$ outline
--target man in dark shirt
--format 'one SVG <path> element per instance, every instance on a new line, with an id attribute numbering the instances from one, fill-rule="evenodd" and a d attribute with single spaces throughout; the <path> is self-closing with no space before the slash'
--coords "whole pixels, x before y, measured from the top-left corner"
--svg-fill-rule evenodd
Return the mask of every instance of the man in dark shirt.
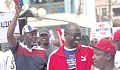
<path id="1" fill-rule="evenodd" d="M 16 66 L 16 70 L 41 70 L 46 66 L 47 60 L 47 55 L 45 49 L 42 48 L 37 45 L 37 29 L 29 25 L 25 25 L 22 30 L 22 34 L 24 39 L 24 43 L 22 43 L 16 40 L 13 34 L 14 32 L 17 20 L 22 9 L 22 7 L 18 6 L 21 4 L 17 4 L 19 5 L 16 5 L 16 11 L 15 15 L 8 28 L 7 37 L 9 45 L 14 56 L 14 58 Z"/>
<path id="2" fill-rule="evenodd" d="M 57 49 L 59 48 L 55 46 L 50 44 L 49 40 L 50 38 L 50 34 L 48 29 L 46 28 L 41 28 L 39 31 L 39 36 L 40 34 L 39 38 L 41 43 L 41 46 L 39 46 L 45 49 L 46 49 L 48 57 L 49 57 L 52 52 Z"/>

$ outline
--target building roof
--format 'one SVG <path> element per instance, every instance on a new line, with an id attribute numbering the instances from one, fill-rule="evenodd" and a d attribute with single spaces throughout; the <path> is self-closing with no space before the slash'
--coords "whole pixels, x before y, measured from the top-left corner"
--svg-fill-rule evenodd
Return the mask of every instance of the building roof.
<path id="1" fill-rule="evenodd" d="M 109 0 L 96 0 L 96 6 L 108 6 L 109 4 Z M 117 5 L 120 5 L 120 0 L 114 0 L 115 1 L 111 4 Z"/>

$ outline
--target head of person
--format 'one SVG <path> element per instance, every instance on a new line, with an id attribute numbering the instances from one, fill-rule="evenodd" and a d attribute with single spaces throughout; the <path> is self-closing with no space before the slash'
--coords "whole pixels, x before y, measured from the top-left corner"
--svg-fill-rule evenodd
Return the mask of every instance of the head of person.
<path id="1" fill-rule="evenodd" d="M 95 38 L 91 40 L 91 44 L 93 45 L 97 45 L 95 44 L 99 41 L 97 40 L 99 39 Z"/>
<path id="2" fill-rule="evenodd" d="M 111 65 L 112 63 L 114 67 L 114 57 L 116 53 L 116 47 L 113 43 L 112 41 L 106 39 L 102 39 L 96 44 L 97 45 L 93 47 L 94 51 L 93 61 L 93 65 L 99 69 L 103 69 L 108 66 L 109 66 L 109 63 Z"/>
<path id="3" fill-rule="evenodd" d="M 89 36 L 87 35 L 82 35 L 80 43 L 83 45 L 89 46 L 88 45 L 90 41 L 89 40 Z"/>
<path id="4" fill-rule="evenodd" d="M 36 45 L 37 43 L 38 38 L 37 35 L 38 29 L 33 27 L 29 25 L 25 25 L 22 30 L 22 34 L 24 42 L 26 45 Z"/>
<path id="5" fill-rule="evenodd" d="M 39 31 L 39 39 L 41 43 L 41 45 L 49 46 L 47 45 L 51 44 L 49 42 L 50 37 L 49 30 L 46 28 L 41 28 Z"/>
<path id="6" fill-rule="evenodd" d="M 5 47 L 5 52 L 10 50 L 10 48 L 9 47 Z"/>
<path id="7" fill-rule="evenodd" d="M 18 41 L 23 42 L 23 36 L 22 35 L 18 33 L 14 33 L 14 36 Z"/>
<path id="8" fill-rule="evenodd" d="M 64 33 L 65 41 L 65 46 L 69 48 L 76 48 L 80 42 L 81 36 L 81 30 L 79 26 L 75 23 L 69 22 L 65 27 Z"/>
<path id="9" fill-rule="evenodd" d="M 60 42 L 57 38 L 55 41 L 54 39 L 53 45 L 59 47 L 60 47 Z"/>
<path id="10" fill-rule="evenodd" d="M 18 37 L 18 39 L 20 42 L 24 42 L 23 37 L 22 35 Z"/>
<path id="11" fill-rule="evenodd" d="M 118 51 L 119 50 L 120 52 L 120 30 L 118 30 L 114 33 L 113 40 L 113 41 L 116 46 Z"/>

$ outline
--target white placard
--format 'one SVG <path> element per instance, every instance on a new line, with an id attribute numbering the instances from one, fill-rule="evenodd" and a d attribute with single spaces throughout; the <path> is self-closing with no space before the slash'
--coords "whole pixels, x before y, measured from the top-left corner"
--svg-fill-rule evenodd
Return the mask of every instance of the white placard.
<path id="1" fill-rule="evenodd" d="M 11 12 L 7 13 L 0 13 L 0 43 L 4 43 L 7 42 L 7 33 L 8 27 L 12 20 L 14 16 L 14 12 Z M 13 33 L 20 33 L 19 28 L 19 26 L 18 21 L 15 29 L 15 32 Z"/>
<path id="2" fill-rule="evenodd" d="M 96 36 L 99 37 L 111 37 L 111 34 L 109 22 L 99 22 L 95 24 L 95 28 Z"/>

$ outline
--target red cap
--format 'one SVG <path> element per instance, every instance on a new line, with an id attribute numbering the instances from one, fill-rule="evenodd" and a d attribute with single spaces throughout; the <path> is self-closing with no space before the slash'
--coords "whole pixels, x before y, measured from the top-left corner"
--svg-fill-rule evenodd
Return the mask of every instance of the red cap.
<path id="1" fill-rule="evenodd" d="M 114 33 L 113 40 L 120 40 L 120 30 L 118 30 Z"/>
<path id="2" fill-rule="evenodd" d="M 117 54 L 116 53 L 116 47 L 113 42 L 107 39 L 102 39 L 96 44 L 96 48 L 100 49 L 113 55 Z"/>

